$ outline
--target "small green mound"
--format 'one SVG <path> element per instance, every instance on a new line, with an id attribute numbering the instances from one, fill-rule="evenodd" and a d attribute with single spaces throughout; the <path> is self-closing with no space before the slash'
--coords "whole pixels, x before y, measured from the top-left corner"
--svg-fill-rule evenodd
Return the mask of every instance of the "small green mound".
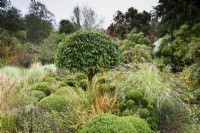
<path id="1" fill-rule="evenodd" d="M 67 86 L 64 82 L 60 82 L 59 85 L 59 87 L 66 87 Z"/>
<path id="2" fill-rule="evenodd" d="M 45 82 L 47 82 L 51 84 L 52 83 L 56 83 L 58 81 L 53 77 L 47 77 L 46 79 L 45 77 Z"/>
<path id="3" fill-rule="evenodd" d="M 135 127 L 138 132 L 139 133 L 151 133 L 151 130 L 146 121 L 140 118 L 132 116 L 124 116 L 126 117 L 121 117 L 123 118 L 130 123 L 131 123 L 132 126 Z"/>
<path id="4" fill-rule="evenodd" d="M 61 81 L 61 77 L 57 76 L 53 77 L 58 81 Z"/>
<path id="5" fill-rule="evenodd" d="M 87 79 L 87 76 L 85 74 L 81 73 L 76 73 L 72 76 L 74 76 L 76 81 L 78 82 L 84 79 Z"/>
<path id="6" fill-rule="evenodd" d="M 52 95 L 44 98 L 38 103 L 39 107 L 40 107 L 45 110 L 48 111 L 54 110 L 55 111 L 59 112 L 63 112 L 67 110 L 67 106 L 65 98 L 62 97 L 58 95 Z"/>
<path id="7" fill-rule="evenodd" d="M 34 90 L 30 92 L 29 95 L 30 96 L 35 98 L 39 101 L 45 97 L 48 96 L 42 91 L 38 90 Z"/>
<path id="8" fill-rule="evenodd" d="M 52 89 L 50 86 L 50 83 L 46 82 L 40 82 L 42 83 L 37 83 L 33 84 L 31 88 L 34 90 L 36 90 L 43 91 L 48 97 L 51 93 Z"/>
<path id="9" fill-rule="evenodd" d="M 62 79 L 63 82 L 67 85 L 72 87 L 76 87 L 77 82 L 73 76 L 69 76 L 67 77 Z"/>
<path id="10" fill-rule="evenodd" d="M 36 104 L 38 101 L 38 99 L 34 97 L 26 95 L 18 95 L 17 99 L 16 100 L 17 104 L 21 106 L 31 105 L 32 104 Z"/>
<path id="11" fill-rule="evenodd" d="M 139 111 L 139 116 L 142 118 L 146 118 L 150 116 L 150 112 L 145 108 L 137 110 Z"/>
<path id="12" fill-rule="evenodd" d="M 142 91 L 137 90 L 133 89 L 129 91 L 126 95 L 125 99 L 127 100 L 131 100 L 135 101 L 136 104 L 139 104 L 140 101 L 144 96 L 142 92 Z"/>
<path id="13" fill-rule="evenodd" d="M 80 133 L 138 133 L 136 129 L 132 126 L 133 125 L 125 120 L 127 119 L 122 119 L 122 118 L 115 115 L 109 114 L 101 114 L 103 115 L 98 115 L 94 117 L 86 123 L 86 124 L 82 129 L 77 132 Z"/>

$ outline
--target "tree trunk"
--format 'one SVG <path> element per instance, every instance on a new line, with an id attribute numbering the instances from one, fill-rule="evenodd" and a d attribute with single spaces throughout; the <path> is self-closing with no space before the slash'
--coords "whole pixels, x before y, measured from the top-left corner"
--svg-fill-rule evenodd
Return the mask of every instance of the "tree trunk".
<path id="1" fill-rule="evenodd" d="M 93 72 L 89 72 L 87 76 L 88 76 L 88 91 L 89 95 L 91 95 L 93 90 L 92 85 L 92 80 L 94 76 L 94 73 Z"/>

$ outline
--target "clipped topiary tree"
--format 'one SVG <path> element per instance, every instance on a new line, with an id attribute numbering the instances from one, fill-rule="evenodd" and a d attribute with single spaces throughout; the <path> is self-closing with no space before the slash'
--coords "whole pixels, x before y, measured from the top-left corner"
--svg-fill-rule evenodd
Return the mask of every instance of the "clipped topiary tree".
<path id="1" fill-rule="evenodd" d="M 59 68 L 65 68 L 71 71 L 77 71 L 85 73 L 87 75 L 89 84 L 88 88 L 91 89 L 92 79 L 96 73 L 100 71 L 102 68 L 106 70 L 112 68 L 120 63 L 120 54 L 118 48 L 118 46 L 114 40 L 104 34 L 90 31 L 79 31 L 65 38 L 59 45 L 56 55 L 56 63 Z"/>

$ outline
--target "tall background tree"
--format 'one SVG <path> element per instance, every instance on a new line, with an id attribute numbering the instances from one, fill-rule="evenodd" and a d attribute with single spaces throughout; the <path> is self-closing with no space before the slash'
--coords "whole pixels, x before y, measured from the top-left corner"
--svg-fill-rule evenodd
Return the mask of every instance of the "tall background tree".
<path id="1" fill-rule="evenodd" d="M 113 20 L 114 22 L 108 27 L 107 31 L 111 36 L 115 36 L 119 38 L 120 39 L 124 39 L 126 34 L 130 33 L 132 31 L 139 33 L 139 32 L 143 32 L 145 36 L 148 36 L 152 41 L 156 41 L 154 40 L 156 39 L 151 37 L 152 33 L 154 33 L 154 28 L 151 24 L 152 19 L 151 18 L 151 14 L 145 11 L 141 12 L 143 13 L 138 13 L 137 9 L 131 7 L 126 11 L 128 12 L 122 13 L 121 11 L 117 11 L 115 15 L 114 16 Z"/>
<path id="2" fill-rule="evenodd" d="M 71 18 L 72 18 L 72 22 L 79 27 L 89 30 L 92 29 L 99 28 L 103 22 L 103 19 L 98 17 L 98 16 L 94 10 L 90 7 L 86 6 L 81 7 L 77 6 L 75 6 L 73 12 L 73 14 Z"/>
<path id="3" fill-rule="evenodd" d="M 172 35 L 174 30 L 178 29 L 181 25 L 186 24 L 190 25 L 191 26 L 196 23 L 200 22 L 200 1 L 196 0 L 159 0 L 159 4 L 155 7 L 154 8 L 154 16 L 161 19 L 160 23 L 158 25 L 157 29 L 158 35 L 159 37 L 163 37 L 165 34 L 169 34 Z"/>
<path id="4" fill-rule="evenodd" d="M 25 17 L 26 26 L 27 30 L 27 37 L 30 42 L 37 44 L 39 43 L 50 35 L 51 30 L 52 32 L 53 26 L 52 22 L 54 21 L 54 17 L 53 13 L 52 13 L 47 9 L 45 5 L 39 2 L 31 2 L 30 6 L 29 7 L 29 12 Z"/>

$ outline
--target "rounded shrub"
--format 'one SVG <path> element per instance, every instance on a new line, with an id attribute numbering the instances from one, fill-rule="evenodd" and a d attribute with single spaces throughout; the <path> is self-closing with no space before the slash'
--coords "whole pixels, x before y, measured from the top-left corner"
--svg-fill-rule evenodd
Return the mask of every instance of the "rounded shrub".
<path id="1" fill-rule="evenodd" d="M 144 97 L 140 100 L 142 106 L 145 108 L 145 107 L 149 105 L 149 103 L 150 103 L 148 98 Z"/>
<path id="2" fill-rule="evenodd" d="M 60 82 L 59 85 L 59 87 L 66 87 L 67 86 L 66 83 L 62 82 Z"/>
<path id="3" fill-rule="evenodd" d="M 18 105 L 24 106 L 28 105 L 35 104 L 38 102 L 38 99 L 34 97 L 26 95 L 18 95 L 18 96 L 16 101 Z"/>
<path id="4" fill-rule="evenodd" d="M 163 60 L 163 64 L 166 65 L 170 65 L 171 63 L 171 57 L 163 57 L 162 60 Z"/>
<path id="5" fill-rule="evenodd" d="M 57 91 L 53 94 L 56 95 L 63 97 L 66 101 L 65 101 L 68 106 L 68 110 L 76 109 L 78 108 L 82 108 L 83 105 L 84 107 L 84 103 L 88 101 L 85 101 L 84 97 L 81 97 L 83 96 L 78 94 L 81 93 L 82 90 L 77 90 L 76 88 L 68 87 L 63 87 L 61 88 L 57 90 L 55 90 Z"/>
<path id="6" fill-rule="evenodd" d="M 139 102 L 144 96 L 144 94 L 142 93 L 143 92 L 138 90 L 132 89 L 131 90 L 127 92 L 125 99 L 127 100 L 131 100 L 135 101 L 135 103 L 139 104 Z"/>
<path id="7" fill-rule="evenodd" d="M 74 76 L 69 76 L 65 78 L 63 78 L 63 82 L 69 86 L 74 87 L 76 87 L 77 81 L 76 81 Z"/>
<path id="8" fill-rule="evenodd" d="M 134 126 L 138 132 L 139 133 L 151 133 L 151 129 L 148 125 L 148 123 L 144 120 L 140 118 L 132 116 L 124 116 L 126 117 L 121 117 L 123 118 L 127 121 L 132 124 L 133 128 Z"/>
<path id="9" fill-rule="evenodd" d="M 48 97 L 51 93 L 52 89 L 50 86 L 50 83 L 46 82 L 40 82 L 42 83 L 37 83 L 33 84 L 31 88 L 34 90 L 36 90 L 43 91 Z"/>
<path id="10" fill-rule="evenodd" d="M 132 100 L 128 100 L 127 102 L 127 106 L 129 110 L 130 109 L 134 107 L 135 103 L 136 102 Z"/>
<path id="11" fill-rule="evenodd" d="M 171 56 L 172 54 L 172 49 L 170 47 L 166 47 L 161 50 L 161 55 L 166 57 L 167 56 Z"/>
<path id="12" fill-rule="evenodd" d="M 139 116 L 142 118 L 146 118 L 150 116 L 150 112 L 145 108 L 141 109 L 139 109 L 138 112 L 139 112 Z"/>
<path id="13" fill-rule="evenodd" d="M 53 77 L 47 77 L 46 79 L 45 77 L 45 82 L 52 83 L 56 83 L 58 81 Z"/>
<path id="14" fill-rule="evenodd" d="M 98 115 L 94 117 L 86 123 L 82 129 L 77 132 L 80 133 L 138 133 L 136 129 L 132 126 L 132 124 L 126 121 L 126 120 L 119 117 L 115 115 L 109 114 L 101 114 L 103 115 Z"/>
<path id="15" fill-rule="evenodd" d="M 119 107 L 120 111 L 121 112 L 125 111 L 127 107 L 126 102 L 123 101 L 119 103 Z"/>
<path id="16" fill-rule="evenodd" d="M 58 81 L 61 81 L 61 77 L 57 76 L 53 77 Z"/>
<path id="17" fill-rule="evenodd" d="M 58 95 L 53 95 L 43 98 L 40 102 L 39 100 L 38 106 L 45 110 L 45 111 L 49 111 L 53 110 L 59 112 L 63 112 L 67 110 L 67 106 L 65 98 L 62 97 Z"/>
<path id="18" fill-rule="evenodd" d="M 132 110 L 125 109 L 127 110 L 123 111 L 122 116 L 131 116 L 135 114 L 136 113 Z"/>
<path id="19" fill-rule="evenodd" d="M 47 96 L 43 91 L 35 90 L 34 90 L 30 92 L 29 95 L 30 96 L 35 98 L 39 101 L 42 99 Z"/>

